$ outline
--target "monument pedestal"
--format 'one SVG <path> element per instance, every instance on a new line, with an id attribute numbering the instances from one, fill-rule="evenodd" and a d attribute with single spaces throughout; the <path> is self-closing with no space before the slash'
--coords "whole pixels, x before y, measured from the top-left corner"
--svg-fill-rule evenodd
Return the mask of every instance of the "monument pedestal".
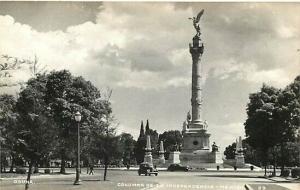
<path id="1" fill-rule="evenodd" d="M 170 152 L 168 162 L 170 164 L 175 164 L 180 163 L 180 159 L 179 158 L 180 152 L 176 151 L 172 152 Z"/>
<path id="2" fill-rule="evenodd" d="M 159 163 L 161 164 L 165 164 L 165 158 L 163 154 L 160 154 L 159 157 Z"/>
<path id="3" fill-rule="evenodd" d="M 207 131 L 200 128 L 190 128 L 184 132 L 183 135 L 183 144 L 182 151 L 185 152 L 190 152 L 196 150 L 209 150 L 210 148 L 209 144 L 210 144 L 209 140 L 210 134 L 209 134 L 205 132 Z"/>
<path id="4" fill-rule="evenodd" d="M 212 161 L 215 163 L 219 164 L 223 164 L 223 161 L 221 152 L 217 151 L 215 152 L 210 153 L 212 154 Z"/>
<path id="5" fill-rule="evenodd" d="M 152 164 L 153 163 L 152 156 L 151 152 L 146 152 L 144 158 L 144 162 L 146 162 L 150 164 Z"/>
<path id="6" fill-rule="evenodd" d="M 184 126 L 183 135 L 183 145 L 182 150 L 179 157 L 181 165 L 187 165 L 193 168 L 206 168 L 210 167 L 214 168 L 219 165 L 223 163 L 222 154 L 218 151 L 218 147 L 217 147 L 214 142 L 212 150 L 210 148 L 210 142 L 209 140 L 210 134 L 206 132 L 208 126 L 207 122 L 197 122 L 196 124 L 188 121 L 187 123 L 187 127 Z"/>
<path id="7" fill-rule="evenodd" d="M 237 155 L 236 158 L 236 167 L 244 167 L 245 166 L 245 162 L 244 155 Z"/>
<path id="8" fill-rule="evenodd" d="M 183 165 L 190 166 L 193 168 L 197 168 L 201 167 L 205 168 L 210 167 L 215 167 L 218 165 L 223 163 L 222 156 L 223 155 L 219 152 L 212 152 L 209 150 L 195 150 L 197 151 L 189 152 L 181 152 L 180 157 L 180 163 Z"/>

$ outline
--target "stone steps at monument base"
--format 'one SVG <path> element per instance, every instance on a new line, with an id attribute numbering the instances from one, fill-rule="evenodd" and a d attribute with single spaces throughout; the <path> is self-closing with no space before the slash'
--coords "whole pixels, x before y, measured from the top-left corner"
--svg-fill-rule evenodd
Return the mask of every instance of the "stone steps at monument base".
<path id="1" fill-rule="evenodd" d="M 196 170 L 200 170 L 210 168 L 217 168 L 218 165 L 220 168 L 225 168 L 224 165 L 220 163 L 221 164 L 215 163 L 200 163 L 198 164 L 192 164 L 187 166 L 191 167 Z"/>

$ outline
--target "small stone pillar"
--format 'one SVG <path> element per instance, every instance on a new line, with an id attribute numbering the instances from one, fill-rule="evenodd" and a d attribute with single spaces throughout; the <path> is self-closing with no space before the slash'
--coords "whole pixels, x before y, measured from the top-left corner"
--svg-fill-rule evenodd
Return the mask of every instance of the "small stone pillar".
<path id="1" fill-rule="evenodd" d="M 146 162 L 152 165 L 153 164 L 152 155 L 152 151 L 150 137 L 148 134 L 146 137 L 147 142 L 146 140 L 146 144 L 145 153 L 144 159 L 144 162 Z"/>
<path id="2" fill-rule="evenodd" d="M 163 164 L 165 164 L 165 159 L 164 152 L 165 154 L 163 143 L 163 141 L 160 141 L 160 145 L 159 156 L 159 162 Z"/>
<path id="3" fill-rule="evenodd" d="M 174 152 L 170 152 L 168 161 L 171 165 L 172 164 L 180 163 L 180 159 L 179 158 L 180 152 L 178 151 L 172 151 Z"/>
<path id="4" fill-rule="evenodd" d="M 242 146 L 242 139 L 240 135 L 239 140 L 236 140 L 236 153 L 235 157 L 236 161 L 236 167 L 244 167 L 245 165 L 245 161 L 243 151 L 244 150 Z"/>

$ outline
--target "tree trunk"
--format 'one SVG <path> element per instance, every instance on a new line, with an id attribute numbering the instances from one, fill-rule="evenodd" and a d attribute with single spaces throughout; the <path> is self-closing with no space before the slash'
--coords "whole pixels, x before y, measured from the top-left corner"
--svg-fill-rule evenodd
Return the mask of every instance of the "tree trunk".
<path id="1" fill-rule="evenodd" d="M 264 174 L 265 178 L 267 175 L 267 170 L 268 160 L 267 162 L 268 158 L 268 150 L 264 150 L 262 154 L 264 168 L 265 170 Z"/>
<path id="2" fill-rule="evenodd" d="M 61 165 L 60 172 L 61 174 L 65 174 L 66 173 L 65 168 L 65 154 L 64 150 L 62 150 L 61 155 Z"/>
<path id="3" fill-rule="evenodd" d="M 15 165 L 15 159 L 13 154 L 11 154 L 11 158 L 12 158 L 11 164 L 9 172 L 12 173 L 13 173 L 14 163 Z"/>
<path id="4" fill-rule="evenodd" d="M 284 145 L 282 142 L 280 145 L 281 159 L 280 163 L 281 165 L 281 172 L 280 176 L 284 175 L 283 174 L 284 168 Z"/>
<path id="5" fill-rule="evenodd" d="M 27 176 L 27 180 L 25 184 L 25 190 L 28 190 L 29 189 L 30 179 L 32 171 L 32 168 L 33 164 L 31 160 L 29 163 L 29 167 Z"/>
<path id="6" fill-rule="evenodd" d="M 277 167 L 276 158 L 276 153 L 275 151 L 274 158 L 274 162 L 273 166 L 274 164 L 273 171 L 273 176 L 276 176 L 276 165 Z"/>
<path id="7" fill-rule="evenodd" d="M 108 159 L 106 154 L 104 158 L 104 163 L 105 167 L 104 170 L 104 181 L 106 181 L 107 172 L 108 164 Z"/>

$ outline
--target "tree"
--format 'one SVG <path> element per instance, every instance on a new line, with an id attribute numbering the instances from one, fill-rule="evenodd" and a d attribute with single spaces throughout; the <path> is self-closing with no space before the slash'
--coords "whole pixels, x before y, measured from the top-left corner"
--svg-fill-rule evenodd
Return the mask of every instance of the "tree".
<path id="1" fill-rule="evenodd" d="M 145 130 L 145 135 L 150 135 L 149 132 L 150 132 L 149 121 L 147 118 Z"/>
<path id="2" fill-rule="evenodd" d="M 243 139 L 242 142 L 244 150 L 245 162 L 246 163 L 250 163 L 254 165 L 259 165 L 261 163 L 259 158 L 263 157 L 261 156 L 261 152 L 256 150 L 251 147 L 247 141 L 247 139 Z"/>
<path id="3" fill-rule="evenodd" d="M 120 136 L 120 141 L 121 149 L 123 153 L 122 154 L 123 164 L 125 165 L 129 165 L 135 162 L 134 148 L 136 143 L 136 141 L 134 140 L 132 135 L 128 133 L 122 133 Z"/>
<path id="4" fill-rule="evenodd" d="M 116 136 L 115 130 L 116 128 L 111 125 L 111 121 L 110 117 L 106 117 L 106 118 L 102 120 L 102 122 L 101 126 L 104 126 L 105 132 L 104 134 L 102 128 L 98 128 L 98 132 L 97 130 L 93 130 L 91 135 L 92 135 L 90 146 L 91 144 L 93 148 L 91 148 L 93 156 L 101 160 L 104 165 L 104 173 L 103 177 L 104 181 L 106 181 L 107 175 L 107 170 L 108 166 L 113 160 L 117 160 L 121 158 L 122 157 L 122 153 L 120 140 L 120 136 Z"/>
<path id="5" fill-rule="evenodd" d="M 136 143 L 136 145 L 134 149 L 136 160 L 137 164 L 139 164 L 143 162 L 144 161 L 144 157 L 146 144 L 146 138 L 145 134 L 144 129 L 143 121 L 141 121 L 140 133 Z"/>
<path id="6" fill-rule="evenodd" d="M 32 172 L 32 167 L 38 165 L 38 163 L 46 157 L 48 157 L 56 142 L 53 140 L 57 134 L 56 135 L 55 124 L 52 119 L 48 117 L 49 111 L 45 105 L 43 98 L 46 92 L 45 85 L 46 75 L 41 75 L 28 81 L 26 88 L 21 91 L 18 99 L 16 108 L 18 113 L 18 119 L 17 148 L 24 158 L 28 161 L 29 165 L 29 169 L 27 177 L 27 182 L 25 185 L 25 189 L 29 188 L 31 174 Z"/>
<path id="7" fill-rule="evenodd" d="M 236 142 L 233 142 L 233 143 L 225 148 L 224 154 L 227 160 L 228 159 L 235 159 L 236 147 Z"/>
<path id="8" fill-rule="evenodd" d="M 1 137 L 0 141 L 1 145 L 1 172 L 3 168 L 5 171 L 5 165 L 6 167 L 7 163 L 6 157 L 10 156 L 12 161 L 11 163 L 10 172 L 13 172 L 13 169 L 15 161 L 18 156 L 18 154 L 16 151 L 16 141 L 17 143 L 16 135 L 18 130 L 17 127 L 17 121 L 16 104 L 16 100 L 12 95 L 4 94 L 0 96 L 0 131 Z"/>
<path id="9" fill-rule="evenodd" d="M 261 91 L 250 95 L 250 102 L 247 108 L 247 113 L 248 117 L 245 123 L 245 129 L 247 137 L 247 141 L 254 150 L 259 150 L 262 154 L 265 167 L 268 159 L 270 161 L 270 154 L 275 168 L 277 161 L 277 157 L 280 157 L 281 171 L 284 171 L 284 165 L 288 163 L 292 154 L 287 154 L 288 147 L 291 147 L 289 143 L 295 142 L 296 132 L 299 128 L 300 118 L 300 80 L 300 76 L 298 76 L 293 83 L 287 86 L 284 90 L 276 89 L 273 87 L 263 85 Z M 280 151 L 279 153 L 277 147 L 279 147 Z"/>
<path id="10" fill-rule="evenodd" d="M 162 134 L 159 135 L 159 137 L 158 142 L 163 141 L 165 150 L 165 158 L 168 159 L 169 157 L 170 152 L 175 150 L 175 147 L 180 147 L 181 143 L 182 145 L 183 138 L 181 132 L 177 130 L 169 130 L 171 131 L 166 131 Z"/>
<path id="11" fill-rule="evenodd" d="M 60 153 L 62 162 L 61 167 L 61 173 L 65 173 L 65 162 L 67 154 L 66 153 L 71 150 L 75 150 L 74 144 L 76 144 L 74 113 L 78 110 L 82 116 L 81 125 L 81 131 L 80 131 L 82 139 L 86 139 L 85 137 L 95 128 L 102 127 L 100 121 L 104 114 L 111 112 L 111 108 L 107 102 L 100 99 L 101 98 L 100 91 L 90 82 L 81 77 L 73 77 L 70 72 L 66 70 L 61 71 L 52 72 L 47 75 L 46 89 L 45 102 L 50 110 L 51 116 L 54 120 L 58 128 L 58 132 L 59 134 L 57 139 L 59 143 L 59 148 L 56 150 Z"/>
<path id="12" fill-rule="evenodd" d="M 103 178 L 105 182 L 107 175 L 107 170 L 108 166 L 112 161 L 121 159 L 122 155 L 120 140 L 120 136 L 117 136 L 115 131 L 118 124 L 115 123 L 115 120 L 112 114 L 111 106 L 110 102 L 110 98 L 112 94 L 112 89 L 107 89 L 103 96 L 101 100 L 96 101 L 94 106 L 100 108 L 93 116 L 99 120 L 93 120 L 93 126 L 91 127 L 90 132 L 91 140 L 89 144 L 91 148 L 91 153 L 94 157 L 99 159 L 103 162 L 105 167 L 104 172 Z"/>
<path id="13" fill-rule="evenodd" d="M 277 101 L 280 90 L 273 87 L 268 86 L 264 84 L 260 91 L 256 93 L 250 94 L 250 101 L 247 106 L 247 113 L 248 117 L 245 123 L 245 129 L 247 140 L 252 147 L 259 150 L 263 153 L 262 155 L 263 163 L 265 167 L 265 176 L 266 174 L 266 169 L 268 158 L 268 152 L 270 148 L 277 144 L 277 139 L 278 135 L 276 129 L 277 129 L 277 125 L 272 117 L 275 107 L 274 107 Z"/>
<path id="14" fill-rule="evenodd" d="M 274 120 L 278 125 L 277 130 L 279 134 L 277 138 L 279 143 L 278 144 L 280 148 L 280 157 L 281 171 L 285 170 L 284 169 L 284 165 L 288 163 L 293 159 L 289 153 L 289 149 L 294 146 L 291 144 L 296 141 L 296 135 L 300 125 L 300 75 L 295 78 L 294 82 L 286 87 L 278 96 L 278 103 L 275 110 L 274 115 Z"/>
<path id="15" fill-rule="evenodd" d="M 107 134 L 97 133 L 93 133 L 92 144 L 93 142 L 93 150 L 92 154 L 97 158 L 101 160 L 104 165 L 104 171 L 103 180 L 106 181 L 107 177 L 107 170 L 108 166 L 113 160 L 120 159 L 122 156 L 122 152 L 120 148 L 120 137 L 115 134 L 114 130 L 110 129 L 110 130 L 105 133 Z"/>

